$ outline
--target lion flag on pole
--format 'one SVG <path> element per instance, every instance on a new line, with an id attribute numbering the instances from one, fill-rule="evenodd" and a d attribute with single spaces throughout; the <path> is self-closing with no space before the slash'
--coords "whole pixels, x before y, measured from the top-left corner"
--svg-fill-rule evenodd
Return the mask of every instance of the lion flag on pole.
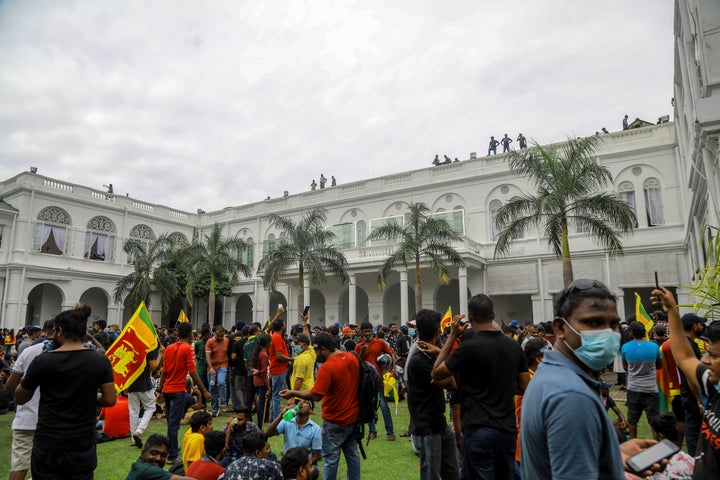
<path id="1" fill-rule="evenodd" d="M 115 388 L 119 392 L 128 388 L 144 370 L 146 363 L 146 354 L 158 347 L 158 340 L 156 331 L 144 302 L 142 302 L 111 347 L 107 350 L 106 355 L 110 361 L 113 369 Z"/>
<path id="2" fill-rule="evenodd" d="M 189 320 L 184 311 L 184 310 L 181 309 L 177 320 L 177 323 L 187 323 L 190 321 Z"/>
<path id="3" fill-rule="evenodd" d="M 451 306 L 449 306 L 446 312 L 441 321 L 441 331 L 444 331 L 446 327 L 447 327 L 451 326 L 452 322 L 452 313 Z"/>

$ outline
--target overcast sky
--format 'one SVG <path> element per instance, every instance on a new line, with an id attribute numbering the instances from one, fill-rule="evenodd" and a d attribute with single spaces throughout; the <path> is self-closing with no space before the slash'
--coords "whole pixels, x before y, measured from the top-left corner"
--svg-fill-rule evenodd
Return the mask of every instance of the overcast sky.
<path id="1" fill-rule="evenodd" d="M 339 183 L 430 166 L 435 153 L 465 160 L 472 151 L 485 155 L 490 135 L 517 137 L 519 131 L 540 144 L 593 133 L 603 127 L 618 131 L 624 114 L 655 122 L 660 115 L 672 114 L 673 36 L 673 2 L 654 0 L 607 0 L 601 3 L 576 0 L 435 0 L 120 1 L 0 0 L 0 181 L 36 166 L 43 175 L 101 189 L 103 184 L 114 183 L 115 193 L 190 211 L 202 208 L 208 211 L 307 190 L 312 180 L 335 175 Z"/>

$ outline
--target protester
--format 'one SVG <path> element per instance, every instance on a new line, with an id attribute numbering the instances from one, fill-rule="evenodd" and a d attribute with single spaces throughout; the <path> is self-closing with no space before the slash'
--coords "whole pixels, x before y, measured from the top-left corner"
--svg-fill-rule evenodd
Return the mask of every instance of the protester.
<path id="1" fill-rule="evenodd" d="M 620 347 L 619 322 L 616 298 L 599 280 L 577 279 L 561 292 L 555 303 L 553 324 L 556 340 L 553 350 L 545 352 L 542 362 L 524 395 L 522 406 L 521 469 L 523 478 L 545 479 L 607 478 L 624 479 L 624 459 L 635 454 L 652 445 L 656 441 L 633 439 L 620 445 L 614 428 L 601 400 L 600 391 L 602 383 L 594 378 L 600 370 L 612 361 Z M 652 469 L 659 469 L 661 465 L 654 465 Z"/>
<path id="2" fill-rule="evenodd" d="M 236 407 L 233 412 L 233 417 L 228 419 L 227 424 L 224 431 L 225 435 L 225 444 L 226 446 L 224 454 L 220 462 L 222 466 L 226 467 L 235 460 L 241 456 L 245 450 L 243 446 L 244 439 L 249 433 L 258 432 L 260 431 L 259 427 L 250 420 L 251 416 L 247 407 Z"/>
<path id="3" fill-rule="evenodd" d="M 461 405 L 463 477 L 476 479 L 495 478 L 509 478 L 513 475 L 517 428 L 514 405 L 515 393 L 524 391 L 529 381 L 527 361 L 520 345 L 503 334 L 493 321 L 495 317 L 493 301 L 487 296 L 482 294 L 472 297 L 468 303 L 468 323 L 463 323 L 464 315 L 457 315 L 453 320 L 450 334 L 435 362 L 431 377 L 437 382 L 456 374 Z M 450 354 L 453 345 L 470 325 L 476 334 L 460 344 L 454 352 Z"/>
<path id="4" fill-rule="evenodd" d="M 669 459 L 668 464 L 663 472 L 659 472 L 649 477 L 649 480 L 690 480 L 693 474 L 695 461 L 693 457 L 681 450 L 680 450 Z M 654 439 L 658 441 L 666 439 L 674 443 L 681 449 L 683 441 L 678 432 L 676 416 L 671 412 L 663 412 L 660 416 L 654 419 L 650 424 L 653 434 Z"/>
<path id="5" fill-rule="evenodd" d="M 718 386 L 720 378 L 720 326 L 711 326 L 706 329 L 705 335 L 709 340 L 706 353 L 702 360 L 698 360 L 686 338 L 676 302 L 672 292 L 661 286 L 651 292 L 656 301 L 662 304 L 663 309 L 667 312 L 670 331 L 670 338 L 673 356 L 677 365 L 686 377 L 691 388 L 697 388 L 707 399 L 707 406 L 703 412 L 703 419 L 695 457 L 695 465 L 693 475 L 693 479 L 711 479 L 720 478 L 720 391 Z"/>
<path id="6" fill-rule="evenodd" d="M 211 431 L 213 427 L 212 416 L 206 411 L 199 411 L 194 413 L 190 419 L 190 429 L 186 431 L 183 439 L 182 448 L 182 457 L 184 470 L 187 471 L 189 465 L 193 462 L 200 459 L 205 452 L 204 445 L 204 438 L 205 434 Z"/>
<path id="7" fill-rule="evenodd" d="M 313 345 L 317 354 L 318 362 L 322 364 L 318 370 L 315 385 L 311 391 L 282 390 L 281 394 L 282 398 L 290 399 L 295 397 L 316 402 L 322 400 L 322 416 L 323 420 L 322 431 L 322 453 L 324 465 L 323 476 L 324 480 L 336 480 L 341 450 L 345 456 L 348 480 L 360 480 L 360 460 L 355 433 L 355 427 L 360 411 L 359 398 L 358 398 L 360 366 L 358 359 L 354 354 L 339 350 L 339 340 L 326 334 L 317 334 L 314 339 Z"/>
<path id="8" fill-rule="evenodd" d="M 205 350 L 207 369 L 208 381 L 212 398 L 212 415 L 215 417 L 219 416 L 220 409 L 226 410 L 227 406 L 227 387 L 229 360 L 228 357 L 229 341 L 225 334 L 225 328 L 221 325 L 215 326 L 214 336 L 206 342 Z"/>
<path id="9" fill-rule="evenodd" d="M 356 345 L 355 350 L 363 360 L 372 364 L 376 369 L 381 380 L 384 373 L 378 364 L 377 359 L 381 354 L 387 354 L 394 359 L 394 354 L 387 342 L 373 335 L 373 328 L 370 322 L 365 321 L 360 326 L 360 342 Z M 393 441 L 397 438 L 394 433 L 394 426 L 388 405 L 383 394 L 380 398 L 380 408 L 385 426 L 388 441 Z M 369 426 L 369 440 L 375 439 L 377 435 L 376 423 L 373 419 Z M 390 369 L 394 372 L 394 360 Z"/>
<path id="10" fill-rule="evenodd" d="M 96 406 L 107 407 L 116 404 L 116 394 L 111 364 L 107 357 L 84 347 L 81 341 L 87 330 L 87 321 L 92 309 L 83 303 L 70 310 L 63 311 L 55 317 L 52 350 L 37 356 L 30 365 L 15 392 L 15 402 L 21 406 L 31 400 L 36 389 L 40 388 L 37 429 L 34 436 L 31 462 L 32 476 L 35 480 L 64 478 L 70 476 L 77 479 L 92 479 L 97 464 L 95 440 Z"/>
<path id="11" fill-rule="evenodd" d="M 455 436 L 446 422 L 444 389 L 456 390 L 455 380 L 452 376 L 434 383 L 431 376 L 435 359 L 440 352 L 439 334 L 441 317 L 440 313 L 430 310 L 422 309 L 416 315 L 416 322 L 418 333 L 418 344 L 413 354 L 412 360 L 407 363 L 408 408 L 411 416 L 410 431 L 420 451 L 420 480 L 451 480 L 460 478 L 456 447 Z"/>
<path id="12" fill-rule="evenodd" d="M 646 340 L 646 329 L 642 323 L 636 321 L 631 323 L 629 327 L 633 340 L 622 346 L 622 359 L 624 368 L 627 372 L 627 420 L 631 439 L 637 437 L 637 424 L 644 410 L 648 421 L 649 422 L 659 416 L 659 399 L 656 378 L 656 370 L 662 368 L 661 355 L 659 346 L 654 342 Z"/>
<path id="13" fill-rule="evenodd" d="M 164 394 L 167 423 L 167 429 L 169 441 L 169 450 L 168 461 L 173 462 L 177 459 L 179 451 L 178 444 L 178 434 L 180 423 L 187 409 L 186 386 L 186 378 L 189 374 L 196 386 L 200 390 L 207 401 L 211 400 L 211 395 L 207 390 L 196 372 L 194 358 L 194 353 L 190 345 L 192 330 L 190 323 L 180 323 L 177 327 L 179 340 L 166 347 L 160 382 L 160 388 Z"/>
<path id="14" fill-rule="evenodd" d="M 254 432 L 247 435 L 244 442 L 245 454 L 227 467 L 225 473 L 224 480 L 244 480 L 248 479 L 269 480 L 283 480 L 282 470 L 279 463 L 268 459 L 271 451 L 266 435 L 261 432 Z"/>
<path id="15" fill-rule="evenodd" d="M 168 455 L 169 447 L 169 440 L 166 436 L 156 433 L 149 436 L 141 452 L 140 458 L 132 464 L 131 469 L 125 480 L 195 480 L 191 477 L 176 475 L 164 470 L 164 466 Z"/>
<path id="16" fill-rule="evenodd" d="M 220 431 L 213 430 L 206 433 L 204 439 L 204 446 L 205 452 L 199 460 L 193 462 L 185 472 L 188 477 L 198 480 L 217 480 L 225 471 L 225 467 L 222 466 L 219 461 L 223 456 L 225 449 L 225 435 Z"/>
<path id="17" fill-rule="evenodd" d="M 287 451 L 283 457 L 281 463 L 283 478 L 287 480 L 309 480 L 313 478 L 313 470 L 312 459 L 307 448 L 301 446 L 299 447 L 295 447 Z"/>
<path id="18" fill-rule="evenodd" d="M 148 427 L 153 415 L 155 411 L 155 390 L 151 378 L 151 374 L 157 370 L 162 360 L 162 356 L 164 349 L 160 343 L 153 351 L 149 352 L 145 355 L 146 365 L 142 372 L 128 388 L 128 401 L 129 407 L 130 429 L 132 433 L 132 439 L 131 444 L 142 449 L 142 435 Z M 140 417 L 141 408 L 143 412 L 142 417 Z"/>
<path id="19" fill-rule="evenodd" d="M 700 392 L 696 384 L 689 382 L 683 370 L 678 369 L 680 378 L 680 390 L 681 404 L 684 415 L 684 430 L 687 450 L 691 455 L 695 454 L 701 430 L 701 426 L 703 414 L 699 405 L 700 401 Z M 682 322 L 684 333 L 696 359 L 701 359 L 703 354 L 698 343 L 702 342 L 701 337 L 704 331 L 707 319 L 699 316 L 693 313 L 687 313 L 682 316 Z"/>
<path id="20" fill-rule="evenodd" d="M 251 363 L 251 370 L 253 374 L 253 383 L 255 391 L 257 395 L 257 423 L 261 428 L 267 416 L 269 394 L 270 390 L 270 380 L 268 372 L 269 368 L 269 348 L 271 344 L 271 337 L 262 333 L 257 340 L 253 351 Z"/>
<path id="21" fill-rule="evenodd" d="M 278 317 L 285 311 L 281 306 L 278 310 L 270 328 L 272 332 L 271 343 L 268 350 L 270 364 L 269 367 L 269 372 L 271 383 L 271 419 L 279 414 L 281 407 L 281 400 L 279 392 L 286 388 L 288 366 L 292 363 L 293 359 L 289 355 L 285 338 L 285 322 Z"/>
<path id="22" fill-rule="evenodd" d="M 265 433 L 269 437 L 280 434 L 283 435 L 284 441 L 283 454 L 293 448 L 300 446 L 306 447 L 312 453 L 311 464 L 316 465 L 321 458 L 322 446 L 322 429 L 309 417 L 313 413 L 314 405 L 312 401 L 305 400 L 301 400 L 296 403 L 300 407 L 296 415 L 290 420 L 283 419 L 284 415 L 288 409 L 296 407 L 289 403 L 287 407 L 282 410 L 280 415 L 269 425 Z M 312 471 L 320 474 L 316 466 Z"/>

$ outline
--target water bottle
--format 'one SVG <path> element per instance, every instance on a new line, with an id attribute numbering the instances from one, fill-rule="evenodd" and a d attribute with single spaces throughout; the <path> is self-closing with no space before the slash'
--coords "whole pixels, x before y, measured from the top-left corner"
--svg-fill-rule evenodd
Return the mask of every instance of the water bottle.
<path id="1" fill-rule="evenodd" d="M 296 404 L 294 407 L 286 411 L 283 415 L 283 420 L 288 421 L 290 421 L 296 416 L 300 409 L 300 404 Z"/>

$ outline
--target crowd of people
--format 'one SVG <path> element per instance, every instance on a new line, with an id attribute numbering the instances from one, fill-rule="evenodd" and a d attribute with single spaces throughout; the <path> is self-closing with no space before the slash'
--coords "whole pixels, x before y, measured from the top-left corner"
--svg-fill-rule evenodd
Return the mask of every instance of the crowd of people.
<path id="1" fill-rule="evenodd" d="M 282 307 L 265 326 L 240 322 L 227 332 L 222 325 L 194 330 L 189 323 L 180 323 L 175 330 L 159 329 L 158 347 L 146 354 L 146 368 L 127 390 L 116 394 L 111 364 L 103 353 L 114 340 L 103 321 L 86 328 L 90 308 L 81 304 L 38 327 L 26 327 L 7 354 L 11 372 L 5 381 L 16 409 L 12 428 L 11 479 L 35 478 L 94 478 L 97 442 L 126 437 L 141 453 L 127 474 L 127 479 L 297 479 L 336 478 L 341 455 L 345 458 L 348 479 L 361 479 L 360 439 L 377 440 L 378 428 L 374 419 L 360 426 L 362 361 L 380 378 L 394 377 L 407 401 L 410 423 L 400 436 L 409 437 L 420 460 L 420 479 L 544 478 L 720 478 L 720 388 L 720 328 L 693 314 L 680 315 L 673 294 L 661 286 L 652 291 L 654 327 L 635 320 L 620 321 L 616 298 L 600 281 L 578 279 L 556 297 L 553 322 L 523 325 L 516 320 L 499 326 L 490 297 L 480 294 L 469 299 L 467 315 L 457 315 L 441 330 L 441 313 L 424 308 L 406 325 L 350 325 L 310 326 L 307 310 L 288 330 Z M 642 472 L 632 472 L 627 460 L 663 439 L 685 447 L 667 459 L 658 458 Z M 618 407 L 602 374 L 613 367 L 618 388 L 626 391 L 627 414 Z M 396 442 L 395 427 L 384 394 L 378 404 L 387 442 Z M 152 417 L 165 417 L 167 434 L 144 435 Z M 638 422 L 644 411 L 654 438 L 638 438 Z M 283 435 L 282 452 L 271 452 L 268 437 Z M 319 404 L 321 425 L 311 418 Z M 190 426 L 180 438 L 180 425 Z"/>

